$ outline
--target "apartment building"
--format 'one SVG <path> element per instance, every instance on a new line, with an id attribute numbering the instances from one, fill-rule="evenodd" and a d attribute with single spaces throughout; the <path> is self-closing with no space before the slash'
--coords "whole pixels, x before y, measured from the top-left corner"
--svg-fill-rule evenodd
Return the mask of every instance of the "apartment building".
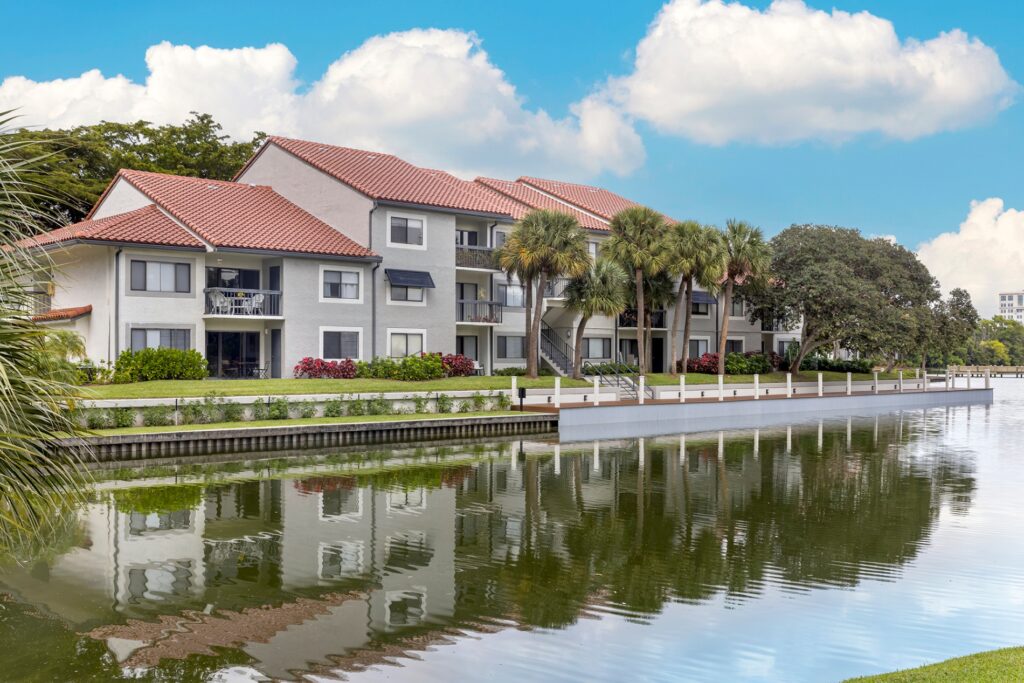
<path id="1" fill-rule="evenodd" d="M 392 155 L 272 136 L 230 182 L 124 170 L 114 178 L 85 221 L 35 238 L 32 244 L 51 253 L 55 268 L 50 282 L 37 283 L 39 321 L 81 332 L 91 360 L 113 360 L 123 350 L 159 346 L 197 349 L 208 358 L 211 377 L 291 376 L 293 366 L 303 357 L 370 359 L 377 356 L 400 357 L 424 351 L 465 354 L 477 361 L 482 372 L 526 364 L 524 288 L 495 267 L 494 250 L 504 242 L 516 220 L 537 207 L 572 213 L 589 234 L 591 252 L 596 255 L 614 213 L 635 203 L 601 188 L 536 178 L 463 180 L 443 171 L 418 167 Z M 549 283 L 543 298 L 541 358 L 558 373 L 568 373 L 577 318 L 564 304 L 565 279 Z M 636 358 L 636 313 L 628 310 L 616 318 L 592 318 L 585 333 L 584 358 L 591 361 Z M 748 321 L 742 300 L 733 303 L 727 342 L 729 351 L 783 350 L 799 333 L 765 329 Z M 691 356 L 715 350 L 720 338 L 721 300 L 699 291 L 694 302 Z M 669 334 L 675 324 L 671 311 L 657 311 L 653 317 L 652 359 L 655 371 L 668 370 Z"/>
<path id="2" fill-rule="evenodd" d="M 1019 291 L 1015 292 L 1007 292 L 999 294 L 999 303 L 998 314 L 1002 317 L 1014 320 L 1020 322 L 1024 322 L 1024 291 Z"/>

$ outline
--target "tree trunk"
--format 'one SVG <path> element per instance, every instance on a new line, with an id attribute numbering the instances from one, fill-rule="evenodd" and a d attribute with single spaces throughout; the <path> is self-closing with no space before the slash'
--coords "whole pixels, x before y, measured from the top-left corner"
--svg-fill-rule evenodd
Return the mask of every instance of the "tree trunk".
<path id="1" fill-rule="evenodd" d="M 540 340 L 540 334 L 543 311 L 544 299 L 544 293 L 547 282 L 546 275 L 542 272 L 539 276 L 537 282 L 537 292 L 534 301 L 534 312 L 531 329 L 532 341 L 528 340 L 532 346 L 530 348 L 533 355 L 533 372 L 527 374 L 533 378 L 537 378 L 539 369 L 538 348 Z"/>
<path id="2" fill-rule="evenodd" d="M 652 371 L 653 343 L 653 323 L 653 312 L 648 309 L 645 313 L 645 337 L 647 366 L 644 371 L 648 373 Z"/>
<path id="3" fill-rule="evenodd" d="M 582 379 L 582 350 L 583 336 L 588 320 L 588 316 L 582 316 L 577 328 L 574 346 L 573 371 L 573 379 Z"/>
<path id="4" fill-rule="evenodd" d="M 680 282 L 673 313 L 670 346 L 670 367 L 668 372 L 671 376 L 675 376 L 677 372 L 676 366 L 681 317 L 685 294 L 685 290 L 687 278 L 684 275 Z"/>
<path id="5" fill-rule="evenodd" d="M 728 326 L 733 293 L 733 284 L 732 280 L 727 280 L 725 286 L 723 303 L 722 320 L 718 351 L 719 355 L 719 360 L 718 375 L 725 375 L 725 362 Z"/>
<path id="6" fill-rule="evenodd" d="M 797 354 L 791 366 L 789 371 L 795 375 L 799 372 L 800 366 L 805 357 L 813 350 L 826 343 L 822 341 L 815 341 L 812 336 L 811 338 L 802 339 L 798 347 Z"/>
<path id="7" fill-rule="evenodd" d="M 638 357 L 638 366 L 642 374 L 646 365 L 646 348 L 644 340 L 644 325 L 643 316 L 645 303 L 644 301 L 643 278 L 643 270 L 638 267 L 635 271 L 636 299 L 636 326 Z"/>
<path id="8" fill-rule="evenodd" d="M 682 372 L 686 374 L 689 357 L 689 344 L 692 328 L 693 279 L 692 277 L 687 279 L 685 308 L 684 319 L 685 317 L 683 336 L 682 365 Z"/>
<path id="9" fill-rule="evenodd" d="M 533 302 L 534 296 L 533 279 L 531 278 L 523 283 L 525 290 L 525 327 L 524 332 L 527 349 L 526 348 L 527 360 L 527 375 L 535 378 L 537 374 L 536 361 L 536 344 L 531 342 L 532 332 Z"/>

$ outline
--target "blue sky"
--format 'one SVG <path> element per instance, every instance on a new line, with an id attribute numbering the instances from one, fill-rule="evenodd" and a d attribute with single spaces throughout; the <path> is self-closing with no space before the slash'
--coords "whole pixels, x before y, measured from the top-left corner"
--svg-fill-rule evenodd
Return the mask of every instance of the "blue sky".
<path id="1" fill-rule="evenodd" d="M 233 3 L 50 3 L 45 13 L 55 39 L 39 42 L 37 31 L 15 32 L 0 45 L 0 79 L 19 75 L 38 82 L 75 77 L 94 67 L 108 77 L 120 74 L 139 84 L 147 80 L 146 49 L 165 40 L 177 45 L 237 48 L 283 42 L 297 61 L 294 71 L 300 93 L 321 77 L 330 64 L 374 36 L 427 27 L 475 32 L 490 64 L 501 70 L 529 111 L 542 109 L 556 119 L 572 116 L 572 107 L 613 78 L 630 74 L 636 49 L 663 4 L 658 2 L 522 2 L 516 3 L 409 2 L 373 3 L 306 3 L 289 7 L 280 3 L 249 2 L 243 12 Z M 773 233 L 796 221 L 858 226 L 867 234 L 893 235 L 912 248 L 942 232 L 953 231 L 967 218 L 971 201 L 999 197 L 1006 207 L 1023 207 L 1024 107 L 1016 104 L 951 129 L 901 140 L 870 129 L 843 141 L 815 139 L 762 143 L 737 138 L 718 145 L 657 129 L 652 122 L 636 116 L 631 125 L 642 141 L 645 159 L 625 176 L 614 173 L 615 158 L 595 168 L 567 167 L 562 175 L 595 182 L 676 216 L 723 224 L 728 217 L 745 218 Z M 930 40 L 945 31 L 959 28 L 994 51 L 1010 80 L 1024 82 L 1024 45 L 1018 30 L 1024 23 L 1024 4 L 1001 0 L 951 1 L 807 0 L 808 8 L 870 13 L 893 24 L 900 39 Z M 4 7 L 10 25 L 39 23 L 39 7 L 28 2 Z M 464 163 L 446 163 L 435 154 L 423 160 L 403 147 L 396 151 L 416 162 L 477 170 Z M 765 10 L 769 2 L 744 0 L 748 7 Z M 534 172 L 525 156 L 521 173 Z"/>

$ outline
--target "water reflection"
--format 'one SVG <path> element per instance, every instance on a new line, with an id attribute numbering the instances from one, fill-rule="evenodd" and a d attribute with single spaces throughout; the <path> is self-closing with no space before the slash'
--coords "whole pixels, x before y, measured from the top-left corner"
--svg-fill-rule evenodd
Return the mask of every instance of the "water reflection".
<path id="1" fill-rule="evenodd" d="M 932 412 L 748 430 L 561 446 L 539 442 L 508 442 L 475 449 L 419 449 L 412 465 L 408 453 L 373 454 L 350 466 L 314 464 L 270 470 L 233 467 L 200 480 L 106 483 L 79 515 L 81 538 L 72 546 L 5 572 L 0 579 L 15 601 L 0 621 L 3 637 L 15 650 L 45 647 L 52 654 L 42 668 L 13 660 L 9 673 L 59 678 L 141 675 L 170 680 L 204 679 L 218 670 L 245 665 L 269 677 L 290 679 L 308 671 L 331 677 L 422 650 L 467 630 L 489 634 L 509 627 L 563 629 L 585 617 L 621 616 L 648 624 L 674 602 L 717 610 L 716 598 L 737 609 L 774 588 L 801 593 L 817 587 L 856 587 L 863 579 L 897 579 L 903 566 L 926 546 L 942 510 L 968 514 L 976 489 L 973 457 L 938 443 L 949 412 Z"/>

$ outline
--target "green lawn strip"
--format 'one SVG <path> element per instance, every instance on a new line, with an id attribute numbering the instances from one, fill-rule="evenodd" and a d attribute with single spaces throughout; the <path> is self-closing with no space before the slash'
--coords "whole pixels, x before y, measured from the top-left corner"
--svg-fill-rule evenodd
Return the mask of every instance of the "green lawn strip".
<path id="1" fill-rule="evenodd" d="M 511 376 L 470 376 L 418 382 L 410 381 L 363 379 L 342 380 L 336 379 L 196 380 L 168 380 L 126 384 L 92 385 L 84 387 L 88 398 L 100 399 L 163 398 L 217 396 L 253 396 L 315 394 L 340 394 L 406 392 L 438 392 L 507 390 L 511 388 Z M 529 388 L 553 388 L 555 377 L 541 377 L 534 379 L 518 377 L 518 386 Z M 588 382 L 563 378 L 562 387 L 590 387 Z"/>
<path id="2" fill-rule="evenodd" d="M 95 435 L 104 436 L 159 433 L 169 433 L 189 431 L 247 428 L 364 423 L 371 423 L 441 419 L 488 416 L 494 417 L 519 415 L 523 413 L 508 411 L 483 411 L 477 412 L 446 414 L 416 414 L 299 418 L 294 419 L 246 421 L 170 426 L 150 426 L 95 430 Z"/>
<path id="3" fill-rule="evenodd" d="M 677 386 L 679 382 L 679 377 L 659 373 L 646 376 L 646 385 L 651 386 Z M 686 377 L 686 385 L 718 384 L 718 376 L 714 374 L 688 373 Z M 777 383 L 784 384 L 786 380 L 786 373 L 780 372 L 761 374 L 760 383 Z M 724 384 L 753 384 L 753 375 L 725 375 Z M 827 382 L 846 382 L 846 373 L 842 372 L 822 371 L 823 380 Z M 801 372 L 793 378 L 793 382 L 817 382 L 817 372 Z M 872 375 L 865 373 L 853 373 L 853 381 L 872 381 Z M 894 379 L 898 378 L 898 373 L 879 373 L 880 379 Z M 913 372 L 904 374 L 906 379 L 913 379 Z"/>
<path id="4" fill-rule="evenodd" d="M 1016 647 L 985 652 L 947 660 L 939 663 L 880 675 L 850 679 L 845 683 L 902 683 L 971 681 L 973 683 L 991 683 L 1022 680 L 1024 676 L 1024 648 Z"/>

